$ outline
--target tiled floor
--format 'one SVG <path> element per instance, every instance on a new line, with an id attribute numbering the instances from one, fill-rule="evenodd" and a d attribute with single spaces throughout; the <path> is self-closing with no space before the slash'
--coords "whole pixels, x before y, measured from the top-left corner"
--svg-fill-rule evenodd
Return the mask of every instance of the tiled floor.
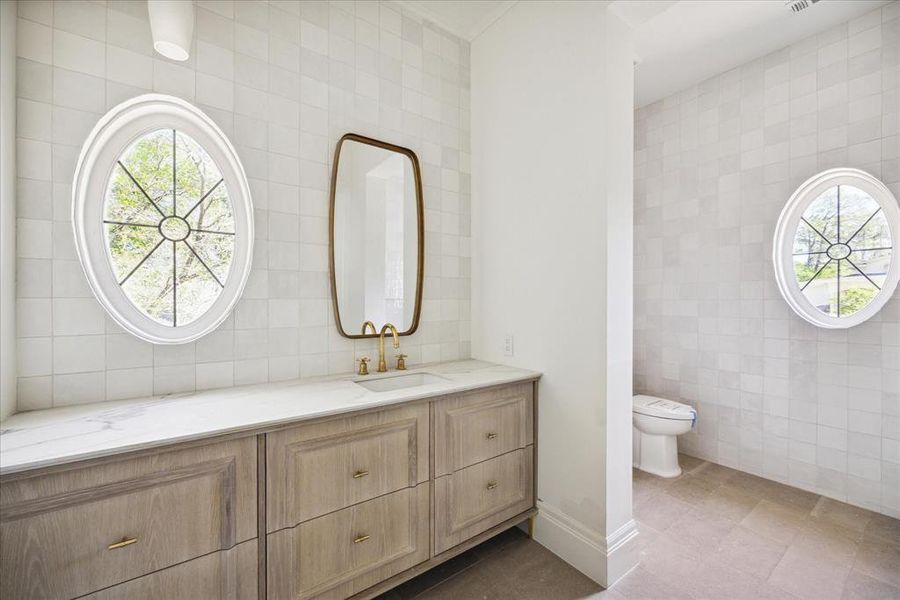
<path id="1" fill-rule="evenodd" d="M 620 600 L 622 596 L 611 596 L 595 583 L 529 538 L 519 528 L 513 528 L 381 596 L 378 600 L 494 600 L 573 600 L 582 598 Z"/>
<path id="2" fill-rule="evenodd" d="M 432 600 L 446 598 L 457 600 L 577 600 L 739 600 L 743 599 L 830 600 L 900 600 L 900 521 L 724 467 L 682 455 L 683 476 L 668 480 L 634 471 L 634 513 L 640 528 L 641 565 L 608 591 L 601 588 L 515 528 L 382 596 L 383 600 Z"/>

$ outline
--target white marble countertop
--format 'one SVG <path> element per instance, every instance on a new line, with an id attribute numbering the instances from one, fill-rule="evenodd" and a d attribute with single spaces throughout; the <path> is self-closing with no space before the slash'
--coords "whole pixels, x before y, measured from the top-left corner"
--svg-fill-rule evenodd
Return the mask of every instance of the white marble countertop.
<path id="1" fill-rule="evenodd" d="M 536 379 L 541 375 L 537 372 L 472 360 L 427 365 L 406 371 L 364 376 L 350 375 L 322 377 L 121 401 L 104 402 L 21 413 L 12 416 L 0 424 L 0 474 L 7 474 L 230 433 L 261 429 L 276 425 L 402 403 L 414 400 L 496 385 Z M 386 392 L 372 392 L 356 384 L 354 380 L 368 380 L 420 372 L 432 373 L 444 379 L 436 383 Z"/>

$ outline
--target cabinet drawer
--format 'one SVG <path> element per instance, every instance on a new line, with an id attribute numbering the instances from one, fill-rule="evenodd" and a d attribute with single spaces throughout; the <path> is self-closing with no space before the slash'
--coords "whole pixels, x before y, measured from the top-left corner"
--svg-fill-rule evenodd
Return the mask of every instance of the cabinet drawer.
<path id="1" fill-rule="evenodd" d="M 441 400 L 435 404 L 435 476 L 445 475 L 484 460 L 498 456 L 533 443 L 533 385 L 529 382 L 482 391 L 476 391 Z"/>
<path id="2" fill-rule="evenodd" d="M 275 599 L 345 599 L 429 558 L 429 483 L 423 483 L 414 488 L 408 488 L 268 535 L 268 594 Z"/>
<path id="3" fill-rule="evenodd" d="M 84 597 L 79 600 L 160 600 L 177 598 L 203 600 L 244 600 L 257 599 L 258 593 L 257 540 L 252 540 L 240 544 L 229 550 L 217 552 L 117 585 Z"/>
<path id="4" fill-rule="evenodd" d="M 0 596 L 7 598 L 69 598 L 93 592 L 218 550 L 232 548 L 236 543 L 256 537 L 256 439 L 248 438 L 195 448 L 129 459 L 39 476 L 5 480 L 0 488 Z"/>
<path id="5" fill-rule="evenodd" d="M 306 425 L 268 434 L 267 444 L 268 464 L 268 531 L 272 532 L 407 487 L 412 487 L 428 479 L 429 410 L 426 402 L 416 405 Z"/>
<path id="6" fill-rule="evenodd" d="M 440 553 L 534 506 L 533 481 L 533 446 L 529 446 L 481 463 L 435 480 L 435 555 Z"/>

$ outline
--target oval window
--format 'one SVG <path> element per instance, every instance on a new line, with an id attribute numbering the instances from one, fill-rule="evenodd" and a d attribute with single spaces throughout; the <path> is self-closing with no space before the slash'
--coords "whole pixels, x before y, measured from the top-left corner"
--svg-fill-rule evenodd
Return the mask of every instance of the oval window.
<path id="1" fill-rule="evenodd" d="M 780 216 L 776 229 L 773 258 L 778 286 L 786 301 L 797 314 L 815 325 L 828 328 L 847 328 L 861 323 L 875 315 L 893 295 L 900 277 L 900 262 L 895 258 L 894 245 L 900 229 L 900 209 L 895 198 L 884 184 L 867 173 L 854 169 L 832 169 L 809 179 L 791 197 Z"/>
<path id="2" fill-rule="evenodd" d="M 87 139 L 78 162 L 73 189 L 73 220 L 79 257 L 93 291 L 108 312 L 123 328 L 153 343 L 181 343 L 194 340 L 215 328 L 225 319 L 239 297 L 248 276 L 252 251 L 252 205 L 246 178 L 235 151 L 221 130 L 200 110 L 177 98 L 148 94 L 128 101 L 111 110 L 98 124 Z"/>

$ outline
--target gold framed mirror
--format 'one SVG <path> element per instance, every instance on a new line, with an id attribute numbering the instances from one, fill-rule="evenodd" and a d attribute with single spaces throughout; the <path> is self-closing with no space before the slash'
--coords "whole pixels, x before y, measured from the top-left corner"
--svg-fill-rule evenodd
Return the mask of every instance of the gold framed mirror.
<path id="1" fill-rule="evenodd" d="M 376 337 L 384 324 L 392 322 L 401 336 L 412 335 L 419 326 L 424 278 L 424 209 L 420 167 L 416 154 L 410 149 L 349 132 L 341 137 L 336 146 L 332 169 L 329 216 L 330 274 L 335 323 L 342 336 L 355 339 Z M 367 321 L 375 325 L 366 332 Z"/>

